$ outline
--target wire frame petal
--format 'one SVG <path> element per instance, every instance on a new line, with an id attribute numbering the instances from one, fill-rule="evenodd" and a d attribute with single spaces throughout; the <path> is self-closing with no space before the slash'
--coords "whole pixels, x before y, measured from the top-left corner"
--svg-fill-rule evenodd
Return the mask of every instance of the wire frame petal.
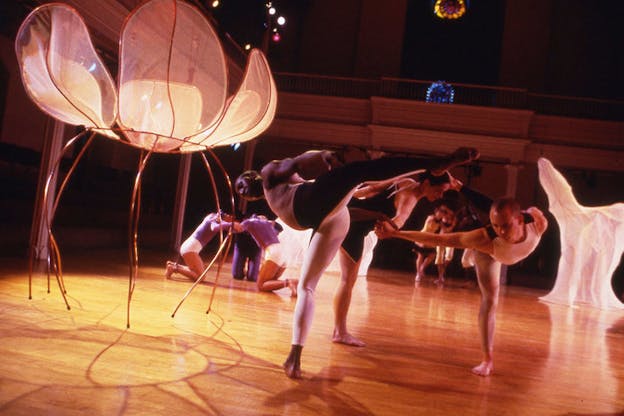
<path id="1" fill-rule="evenodd" d="M 237 92 L 229 102 L 226 111 L 217 128 L 208 135 L 203 133 L 191 138 L 182 146 L 181 151 L 191 151 L 206 147 L 226 145 L 248 141 L 256 137 L 268 128 L 272 122 L 275 114 L 277 103 L 277 92 L 274 80 L 268 63 L 263 53 L 257 49 L 253 49 L 250 53 L 242 82 Z"/>
<path id="2" fill-rule="evenodd" d="M 225 106 L 227 90 L 227 73 L 225 57 L 218 37 L 206 18 L 193 6 L 181 0 L 151 0 L 133 11 L 124 24 L 120 42 L 119 81 L 119 124 L 126 137 L 135 145 L 158 152 L 166 152 L 178 149 L 186 138 L 212 128 L 222 116 Z"/>
<path id="3" fill-rule="evenodd" d="M 116 88 L 111 76 L 93 47 L 87 28 L 83 20 L 73 8 L 59 3 L 50 3 L 37 8 L 28 15 L 18 30 L 15 43 L 15 49 L 25 90 L 42 111 L 59 120 L 72 125 L 83 125 L 89 128 L 110 128 L 116 119 L 117 99 Z"/>

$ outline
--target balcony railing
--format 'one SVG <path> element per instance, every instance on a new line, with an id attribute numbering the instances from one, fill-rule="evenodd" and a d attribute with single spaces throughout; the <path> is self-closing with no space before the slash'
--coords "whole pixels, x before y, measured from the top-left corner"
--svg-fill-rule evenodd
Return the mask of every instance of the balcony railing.
<path id="1" fill-rule="evenodd" d="M 454 103 L 458 104 L 532 110 L 539 114 L 620 121 L 624 119 L 624 101 L 594 99 L 579 97 L 570 97 L 530 93 L 525 89 L 462 84 L 452 84 L 454 91 Z M 279 91 L 309 94 L 358 98 L 369 98 L 373 96 L 424 101 L 432 81 L 411 80 L 395 78 L 367 79 L 287 73 L 275 73 L 275 78 Z"/>

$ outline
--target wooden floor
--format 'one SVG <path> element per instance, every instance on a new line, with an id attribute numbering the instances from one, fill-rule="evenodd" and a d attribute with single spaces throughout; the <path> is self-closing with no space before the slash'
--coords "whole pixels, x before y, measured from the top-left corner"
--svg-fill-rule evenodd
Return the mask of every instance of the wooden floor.
<path id="1" fill-rule="evenodd" d="M 318 287 L 315 320 L 303 356 L 304 379 L 296 382 L 285 377 L 280 367 L 290 347 L 292 313 L 295 304 L 286 291 L 270 294 L 256 293 L 253 283 L 232 281 L 227 272 L 219 283 L 212 313 L 205 313 L 212 286 L 200 285 L 172 319 L 171 313 L 191 283 L 163 279 L 164 254 L 143 251 L 139 276 L 131 309 L 131 329 L 126 329 L 127 262 L 124 252 L 91 251 L 87 255 L 65 258 L 65 280 L 72 309 L 67 311 L 55 283 L 47 294 L 45 276 L 39 272 L 34 279 L 33 300 L 29 300 L 25 259 L 2 259 L 0 278 L 1 337 L 0 348 L 0 414 L 23 415 L 367 415 L 624 415 L 624 312 L 557 306 L 538 302 L 539 291 L 508 286 L 502 295 L 498 316 L 495 375 L 487 379 L 471 375 L 470 368 L 480 360 L 476 321 L 479 296 L 475 286 L 455 283 L 439 289 L 429 281 L 415 287 L 411 274 L 374 270 L 358 281 L 354 293 L 350 320 L 351 330 L 369 344 L 363 349 L 331 344 L 332 298 L 338 275 L 328 272 Z"/>

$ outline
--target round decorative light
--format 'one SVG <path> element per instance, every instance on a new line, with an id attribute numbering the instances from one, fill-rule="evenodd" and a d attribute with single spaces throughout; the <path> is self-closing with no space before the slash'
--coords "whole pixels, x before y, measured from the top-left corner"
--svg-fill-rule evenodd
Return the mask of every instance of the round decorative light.
<path id="1" fill-rule="evenodd" d="M 467 12 L 468 6 L 468 0 L 434 0 L 433 4 L 433 8 L 434 14 L 438 17 L 442 19 L 457 19 L 463 16 Z"/>
<path id="2" fill-rule="evenodd" d="M 426 102 L 439 103 L 446 103 L 448 104 L 453 103 L 454 97 L 454 90 L 452 86 L 444 81 L 436 81 L 431 84 L 427 91 Z"/>

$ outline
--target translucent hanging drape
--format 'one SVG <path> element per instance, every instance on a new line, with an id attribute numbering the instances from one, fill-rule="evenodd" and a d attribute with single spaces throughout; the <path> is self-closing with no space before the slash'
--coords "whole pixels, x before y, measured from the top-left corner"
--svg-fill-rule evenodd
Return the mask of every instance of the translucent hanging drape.
<path id="1" fill-rule="evenodd" d="M 556 170 L 550 161 L 541 157 L 538 161 L 539 179 L 548 197 L 549 209 L 556 219 L 560 229 L 561 253 L 555 285 L 550 293 L 540 299 L 549 302 L 567 305 L 586 304 L 603 309 L 624 308 L 624 304 L 616 297 L 611 284 L 612 276 L 619 263 L 624 247 L 624 203 L 618 203 L 609 206 L 587 207 L 578 203 L 569 184 L 560 172 Z"/>

